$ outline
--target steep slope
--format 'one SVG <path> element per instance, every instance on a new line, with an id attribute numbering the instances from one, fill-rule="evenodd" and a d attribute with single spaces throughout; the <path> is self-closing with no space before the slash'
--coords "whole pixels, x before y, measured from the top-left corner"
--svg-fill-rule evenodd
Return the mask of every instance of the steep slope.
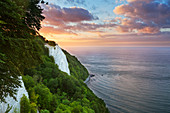
<path id="1" fill-rule="evenodd" d="M 53 56 L 54 60 L 55 60 L 55 64 L 57 64 L 60 70 L 67 73 L 69 76 L 70 74 L 70 70 L 69 69 L 67 60 L 65 55 L 61 49 L 58 45 L 54 46 L 51 46 L 47 44 L 44 45 L 49 49 L 49 56 Z"/>
<path id="2" fill-rule="evenodd" d="M 89 74 L 86 68 L 80 63 L 76 57 L 71 55 L 67 52 L 64 50 L 59 49 L 59 45 L 56 50 L 54 46 L 50 46 L 48 45 L 49 50 L 46 52 L 42 52 L 41 56 L 43 63 L 35 67 L 25 70 L 23 78 L 24 83 L 29 94 L 31 103 L 34 102 L 40 107 L 38 107 L 39 111 L 47 110 L 50 112 L 62 113 L 63 112 L 73 112 L 80 113 L 78 112 L 97 113 L 108 113 L 108 110 L 103 100 L 100 99 L 96 96 L 94 94 L 84 83 L 84 81 Z M 53 52 L 57 50 L 64 53 L 65 54 L 61 57 L 66 57 L 65 64 L 68 60 L 68 64 L 70 72 L 70 76 L 61 69 L 63 68 L 59 68 L 58 61 L 60 62 L 59 58 L 55 58 L 58 52 Z M 41 42 L 40 44 L 43 49 L 44 47 Z M 52 49 L 51 55 L 53 56 L 49 56 Z M 34 98 L 38 96 L 38 98 Z"/>
<path id="3" fill-rule="evenodd" d="M 12 106 L 12 108 L 9 112 L 9 113 L 13 113 L 15 109 L 19 111 L 20 111 L 20 100 L 25 93 L 25 95 L 28 99 L 28 93 L 25 88 L 24 84 L 22 80 L 22 77 L 20 77 L 21 85 L 21 87 L 19 87 L 17 92 L 16 99 L 18 100 L 14 100 L 12 97 L 8 96 L 5 98 L 5 99 L 7 103 L 2 102 L 4 103 L 0 103 L 0 113 L 5 113 L 6 109 L 7 111 L 8 105 L 8 103 L 11 108 Z"/>
<path id="4" fill-rule="evenodd" d="M 83 81 L 87 78 L 89 74 L 87 70 L 76 57 L 69 54 L 66 50 L 62 50 L 66 56 L 67 58 L 68 64 L 69 62 L 69 67 L 71 75 L 72 75 L 76 78 L 80 80 L 84 80 Z"/>
<path id="5" fill-rule="evenodd" d="M 52 47 L 48 50 L 44 45 L 46 41 L 49 45 L 56 46 L 55 42 L 45 40 L 42 36 L 40 36 L 37 30 L 41 29 L 41 24 L 40 24 L 43 19 L 42 10 L 39 4 L 40 0 L 36 1 L 28 1 L 29 3 L 21 2 L 17 0 L 1 0 L 0 4 L 2 11 L 0 11 L 0 72 L 0 95 L 1 109 L 2 113 L 6 110 L 7 104 L 3 103 L 6 100 L 10 105 L 14 105 L 13 109 L 9 112 L 11 112 L 17 105 L 19 109 L 19 101 L 14 101 L 12 97 L 15 97 L 15 91 L 18 100 L 22 97 L 22 94 L 24 94 L 28 97 L 29 94 L 29 100 L 25 97 L 21 99 L 22 103 L 21 109 L 22 113 L 37 113 L 37 108 L 40 112 L 63 113 L 61 112 L 74 113 L 81 113 L 79 112 L 88 113 L 107 113 L 108 109 L 105 107 L 105 103 L 100 99 L 94 95 L 92 91 L 83 82 L 88 75 L 88 72 L 83 65 L 79 62 L 77 58 L 67 54 L 67 61 L 65 56 L 59 47 Z M 21 75 L 23 82 L 17 78 Z M 52 56 L 48 56 L 50 52 Z M 19 91 L 16 92 L 17 87 Z M 56 55 L 60 55 L 57 58 Z M 69 73 L 72 76 L 68 76 Z M 21 86 L 19 81 L 21 81 Z M 26 92 L 27 89 L 28 94 Z M 7 97 L 10 95 L 11 97 Z"/>

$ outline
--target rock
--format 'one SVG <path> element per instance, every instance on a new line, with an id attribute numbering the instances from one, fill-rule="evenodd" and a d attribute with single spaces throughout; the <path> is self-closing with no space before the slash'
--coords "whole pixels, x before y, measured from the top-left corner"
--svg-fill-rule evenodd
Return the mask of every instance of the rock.
<path id="1" fill-rule="evenodd" d="M 26 90 L 26 89 L 22 80 L 22 77 L 20 77 L 21 85 L 21 87 L 19 87 L 17 93 L 16 97 L 17 101 L 12 98 L 13 97 L 7 96 L 5 99 L 7 103 L 0 103 L 0 113 L 5 113 L 5 112 L 7 108 L 9 103 L 9 106 L 12 106 L 12 108 L 9 112 L 9 113 L 13 113 L 13 112 L 16 108 L 19 112 L 20 110 L 20 100 L 22 97 L 24 93 L 27 97 L 28 98 L 29 98 L 28 93 Z"/>
<path id="2" fill-rule="evenodd" d="M 54 57 L 55 63 L 56 64 L 57 64 L 60 70 L 67 73 L 69 76 L 70 74 L 69 66 L 67 60 L 67 59 L 65 55 L 61 49 L 58 45 L 54 46 L 51 46 L 47 44 L 45 45 L 48 49 L 49 47 L 49 55 Z"/>

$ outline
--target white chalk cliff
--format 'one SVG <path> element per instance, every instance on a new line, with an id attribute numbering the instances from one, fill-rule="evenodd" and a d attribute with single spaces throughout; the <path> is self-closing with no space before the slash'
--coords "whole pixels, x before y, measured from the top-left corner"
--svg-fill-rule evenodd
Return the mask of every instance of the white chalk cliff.
<path id="1" fill-rule="evenodd" d="M 21 85 L 20 89 L 19 87 L 18 89 L 16 97 L 17 101 L 13 99 L 13 98 L 9 96 L 5 98 L 5 99 L 7 103 L 0 103 L 0 113 L 5 113 L 5 112 L 7 108 L 9 103 L 9 106 L 12 106 L 12 108 L 9 113 L 13 113 L 13 112 L 16 108 L 19 112 L 20 110 L 20 100 L 22 97 L 24 93 L 27 97 L 28 98 L 29 98 L 28 93 L 26 90 L 26 89 L 22 80 L 22 77 L 20 77 Z M 47 44 L 45 45 L 48 49 L 49 47 L 49 55 L 54 57 L 55 63 L 56 64 L 57 64 L 60 70 L 67 73 L 69 76 L 70 74 L 69 66 L 67 60 L 67 59 L 65 55 L 59 46 L 57 45 L 54 47 Z M 38 111 L 36 112 L 38 113 Z"/>
<path id="2" fill-rule="evenodd" d="M 57 64 L 60 70 L 67 73 L 69 76 L 70 74 L 69 66 L 67 60 L 67 59 L 65 55 L 61 49 L 58 45 L 54 46 L 51 46 L 47 44 L 45 45 L 49 50 L 49 55 L 54 57 L 55 63 L 56 64 Z"/>
<path id="3" fill-rule="evenodd" d="M 17 101 L 12 98 L 13 97 L 7 96 L 5 99 L 7 103 L 0 103 L 0 113 L 5 113 L 5 112 L 7 108 L 9 103 L 9 106 L 12 106 L 12 108 L 9 113 L 13 113 L 13 112 L 16 108 L 19 112 L 20 110 L 20 100 L 22 97 L 24 93 L 27 97 L 28 99 L 28 93 L 25 88 L 24 84 L 22 80 L 22 77 L 20 77 L 21 85 L 20 89 L 19 87 L 18 89 L 16 97 Z"/>

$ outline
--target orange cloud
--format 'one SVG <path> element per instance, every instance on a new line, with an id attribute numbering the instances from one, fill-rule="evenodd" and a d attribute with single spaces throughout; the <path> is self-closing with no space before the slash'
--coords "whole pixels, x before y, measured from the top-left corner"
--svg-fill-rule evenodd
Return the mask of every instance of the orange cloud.
<path id="1" fill-rule="evenodd" d="M 163 28 L 170 28 L 170 5 L 167 4 L 169 3 L 164 3 L 154 2 L 154 0 L 128 0 L 129 2 L 128 4 L 124 4 L 116 7 L 115 8 L 113 11 L 115 14 L 124 16 L 124 19 L 117 19 L 117 23 L 120 23 L 120 26 L 116 27 L 117 30 L 121 32 L 130 32 L 145 33 L 152 34 L 161 32 L 160 29 Z"/>
<path id="2" fill-rule="evenodd" d="M 44 26 L 40 29 L 40 33 L 49 34 L 72 34 L 77 35 L 75 33 L 63 30 L 63 29 L 51 27 L 49 26 Z"/>
<path id="3" fill-rule="evenodd" d="M 159 32 L 161 30 L 157 27 L 145 27 L 142 29 L 137 30 L 140 32 L 138 33 L 145 33 L 154 34 Z"/>
<path id="4" fill-rule="evenodd" d="M 48 5 L 43 5 L 41 6 L 45 8 L 44 9 L 43 13 L 46 18 L 45 19 L 42 23 L 43 26 L 41 30 L 40 31 L 41 33 L 45 33 L 62 34 L 79 34 L 79 32 L 84 32 L 95 31 L 101 28 L 107 28 L 115 26 L 115 24 L 104 24 L 88 23 L 82 22 L 85 21 L 90 21 L 98 19 L 99 18 L 94 16 L 87 10 L 82 8 L 74 7 L 66 8 L 62 8 L 59 6 L 52 4 Z"/>
<path id="5" fill-rule="evenodd" d="M 134 12 L 134 9 L 128 5 L 124 5 L 125 4 L 115 7 L 115 9 L 113 11 L 115 14 L 118 14 L 118 15 L 124 15 L 124 16 L 128 16 L 129 14 L 131 15 L 132 12 Z M 126 12 L 126 13 L 125 13 Z M 125 15 L 124 14 L 125 14 Z"/>

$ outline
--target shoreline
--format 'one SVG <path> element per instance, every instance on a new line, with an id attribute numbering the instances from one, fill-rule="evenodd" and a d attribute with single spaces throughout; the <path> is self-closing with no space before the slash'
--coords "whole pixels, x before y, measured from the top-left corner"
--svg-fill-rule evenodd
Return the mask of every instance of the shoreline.
<path id="1" fill-rule="evenodd" d="M 84 82 L 85 84 L 90 81 L 90 77 L 91 79 L 90 75 L 89 75 Z"/>

